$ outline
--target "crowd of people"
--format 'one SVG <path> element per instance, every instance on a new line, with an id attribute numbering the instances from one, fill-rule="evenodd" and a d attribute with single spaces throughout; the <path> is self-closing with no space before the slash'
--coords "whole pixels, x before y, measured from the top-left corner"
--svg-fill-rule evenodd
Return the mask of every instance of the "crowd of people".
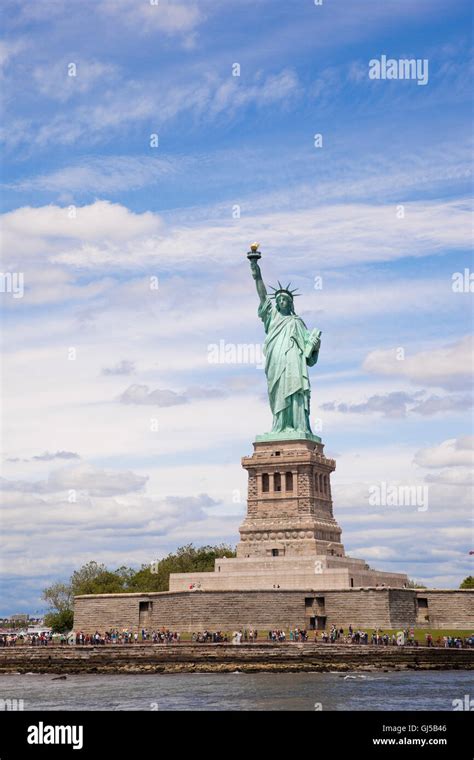
<path id="1" fill-rule="evenodd" d="M 354 630 L 352 626 L 349 626 L 346 634 L 343 628 L 332 625 L 329 633 L 325 631 L 321 632 L 321 642 L 326 643 L 365 644 L 388 646 L 420 646 L 420 641 L 414 636 L 414 629 L 405 629 L 397 633 L 388 634 L 379 629 L 373 630 L 369 638 L 369 632 L 360 630 Z M 452 647 L 461 648 L 474 646 L 474 641 L 473 636 L 464 638 L 449 636 L 439 636 L 435 641 L 431 633 L 425 634 L 425 646 L 432 647 Z M 314 641 L 318 641 L 318 633 L 316 631 Z"/>
<path id="2" fill-rule="evenodd" d="M 436 641 L 436 646 L 440 646 L 442 645 L 446 648 L 450 647 L 461 648 L 467 646 L 474 647 L 474 637 L 465 638 L 464 640 L 460 637 L 447 636 L 443 636 L 441 641 L 439 637 Z M 431 643 L 428 643 L 428 646 L 433 646 L 432 637 L 431 637 Z"/>
<path id="3" fill-rule="evenodd" d="M 128 644 L 136 644 L 142 642 L 148 642 L 156 644 L 161 643 L 179 643 L 180 639 L 180 633 L 174 632 L 162 627 L 159 631 L 154 630 L 150 632 L 146 628 L 142 628 L 141 631 L 135 631 L 112 629 L 107 631 L 103 634 L 97 631 L 93 634 L 89 634 L 81 631 L 75 633 L 75 645 L 82 645 Z"/>
<path id="4" fill-rule="evenodd" d="M 285 631 L 277 629 L 278 630 L 269 630 L 268 633 L 268 638 L 270 641 L 277 642 L 283 642 L 286 640 L 286 636 Z"/>
<path id="5" fill-rule="evenodd" d="M 397 645 L 400 640 L 395 633 L 389 634 L 375 629 L 370 636 L 367 631 L 355 630 L 350 625 L 346 634 L 342 627 L 337 627 L 333 625 L 329 632 L 322 631 L 320 635 L 322 643 L 362 644 L 381 645 Z M 319 639 L 316 631 L 315 636 L 316 643 Z"/>
<path id="6" fill-rule="evenodd" d="M 59 639 L 66 638 L 66 634 L 56 635 L 56 636 L 50 632 L 47 631 L 39 633 L 31 634 L 18 633 L 0 634 L 0 647 L 16 646 L 18 644 L 24 644 L 34 646 L 45 646 L 51 643 L 55 642 Z"/>
<path id="7" fill-rule="evenodd" d="M 34 633 L 0 633 L 0 647 L 4 647 L 20 645 L 45 646 L 52 644 L 66 645 L 70 644 L 94 646 L 112 644 L 136 644 L 140 643 L 163 644 L 178 644 L 181 640 L 181 634 L 163 627 L 158 630 L 143 628 L 138 631 L 111 629 L 104 632 L 85 633 L 81 631 L 68 633 L 54 634 L 49 631 Z M 383 646 L 421 646 L 420 641 L 414 636 L 414 629 L 406 629 L 391 634 L 375 628 L 371 633 L 353 628 L 351 624 L 346 630 L 342 627 L 332 625 L 329 631 L 314 631 L 314 638 L 306 629 L 290 628 L 288 634 L 282 629 L 272 629 L 260 639 L 275 643 L 312 641 L 324 644 L 355 644 Z M 205 630 L 192 633 L 190 638 L 193 643 L 231 643 L 236 644 L 258 642 L 259 634 L 257 629 L 240 629 L 231 633 Z M 457 648 L 474 647 L 474 635 L 463 638 L 459 636 L 443 635 L 433 639 L 432 633 L 426 633 L 424 645 L 428 647 L 436 647 Z"/>
<path id="8" fill-rule="evenodd" d="M 219 643 L 228 642 L 229 640 L 228 634 L 220 631 L 212 632 L 206 630 L 202 632 L 198 631 L 197 633 L 193 632 L 191 638 L 192 642 L 197 643 Z"/>
<path id="9" fill-rule="evenodd" d="M 277 629 L 268 631 L 268 640 L 275 642 L 284 642 L 288 640 L 291 642 L 295 641 L 304 642 L 309 640 L 309 636 L 306 629 L 300 629 L 298 627 L 289 630 L 288 639 L 284 630 Z"/>

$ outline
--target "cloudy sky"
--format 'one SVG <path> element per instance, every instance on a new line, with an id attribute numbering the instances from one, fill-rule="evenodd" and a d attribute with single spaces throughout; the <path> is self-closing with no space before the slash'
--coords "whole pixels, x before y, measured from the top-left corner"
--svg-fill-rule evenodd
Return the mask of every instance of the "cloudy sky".
<path id="1" fill-rule="evenodd" d="M 470 267 L 471 87 L 470 1 L 323 0 L 217 2 L 213 0 L 83 0 L 3 1 L 4 35 L 0 48 L 3 101 L 3 272 L 23 275 L 24 293 L 2 281 L 3 330 L 2 583 L 0 614 L 42 610 L 41 589 L 92 559 L 114 567 L 150 562 L 186 543 L 236 543 L 245 508 L 246 479 L 239 458 L 251 452 L 254 436 L 271 428 L 264 373 L 258 360 L 264 330 L 257 317 L 257 297 L 245 254 L 251 241 L 261 241 L 263 279 L 299 285 L 297 308 L 309 327 L 323 330 L 321 357 L 312 372 L 312 422 L 338 466 L 332 480 L 335 508 L 347 553 L 436 587 L 455 587 L 471 572 L 472 430 L 472 296 L 463 274 Z M 428 81 L 369 78 L 369 60 L 382 57 L 428 60 Z M 427 486 L 428 507 L 372 504 L 370 488 Z M 257 361 L 230 361 L 244 344 L 253 348 Z"/>

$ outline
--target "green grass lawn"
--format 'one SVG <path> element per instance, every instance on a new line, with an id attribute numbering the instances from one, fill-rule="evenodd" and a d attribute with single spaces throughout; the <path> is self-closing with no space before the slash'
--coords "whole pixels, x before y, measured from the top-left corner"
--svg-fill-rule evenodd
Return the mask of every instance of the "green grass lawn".
<path id="1" fill-rule="evenodd" d="M 421 644 L 426 644 L 426 634 L 431 633 L 434 644 L 439 637 L 442 641 L 443 636 L 459 637 L 462 639 L 474 634 L 474 630 L 438 629 L 420 629 L 414 628 L 415 639 Z M 398 632 L 403 629 L 400 628 L 396 629 L 378 629 L 378 633 L 382 635 L 386 633 L 390 636 Z M 268 640 L 268 630 L 263 629 L 258 631 L 258 642 Z M 181 641 L 191 641 L 192 633 L 181 633 Z M 368 627 L 363 628 L 369 635 L 369 643 L 374 628 Z M 314 635 L 315 631 L 308 631 L 309 641 L 314 641 Z M 230 642 L 232 638 L 233 631 L 222 632 L 227 633 Z M 285 629 L 286 639 L 289 642 L 289 629 Z M 318 640 L 321 640 L 322 631 L 318 631 Z M 344 627 L 344 635 L 347 635 L 348 629 Z M 330 629 L 327 629 L 328 634 Z"/>

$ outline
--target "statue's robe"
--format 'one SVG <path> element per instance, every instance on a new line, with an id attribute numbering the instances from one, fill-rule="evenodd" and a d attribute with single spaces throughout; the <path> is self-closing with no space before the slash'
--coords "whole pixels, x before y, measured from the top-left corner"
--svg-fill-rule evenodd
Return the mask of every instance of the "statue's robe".
<path id="1" fill-rule="evenodd" d="M 310 385 L 307 366 L 313 366 L 317 361 L 319 350 L 319 343 L 313 349 L 312 335 L 301 318 L 294 314 L 284 316 L 280 313 L 268 295 L 264 302 L 259 305 L 258 316 L 262 319 L 267 336 L 263 348 L 266 361 L 265 370 L 267 378 L 269 399 L 273 415 L 273 425 L 272 432 L 280 432 L 290 429 L 306 433 L 311 433 L 309 418 L 310 408 Z"/>

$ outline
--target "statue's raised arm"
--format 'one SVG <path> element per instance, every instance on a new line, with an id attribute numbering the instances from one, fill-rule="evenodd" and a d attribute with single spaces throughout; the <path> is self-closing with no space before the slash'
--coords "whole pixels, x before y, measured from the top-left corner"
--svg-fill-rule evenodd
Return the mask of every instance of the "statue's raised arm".
<path id="1" fill-rule="evenodd" d="M 262 277 L 260 268 L 257 262 L 260 257 L 258 250 L 259 243 L 253 243 L 251 246 L 251 250 L 248 255 L 249 258 L 252 276 L 256 283 L 257 292 L 259 296 L 260 302 L 262 304 L 266 301 L 267 293 Z"/>

